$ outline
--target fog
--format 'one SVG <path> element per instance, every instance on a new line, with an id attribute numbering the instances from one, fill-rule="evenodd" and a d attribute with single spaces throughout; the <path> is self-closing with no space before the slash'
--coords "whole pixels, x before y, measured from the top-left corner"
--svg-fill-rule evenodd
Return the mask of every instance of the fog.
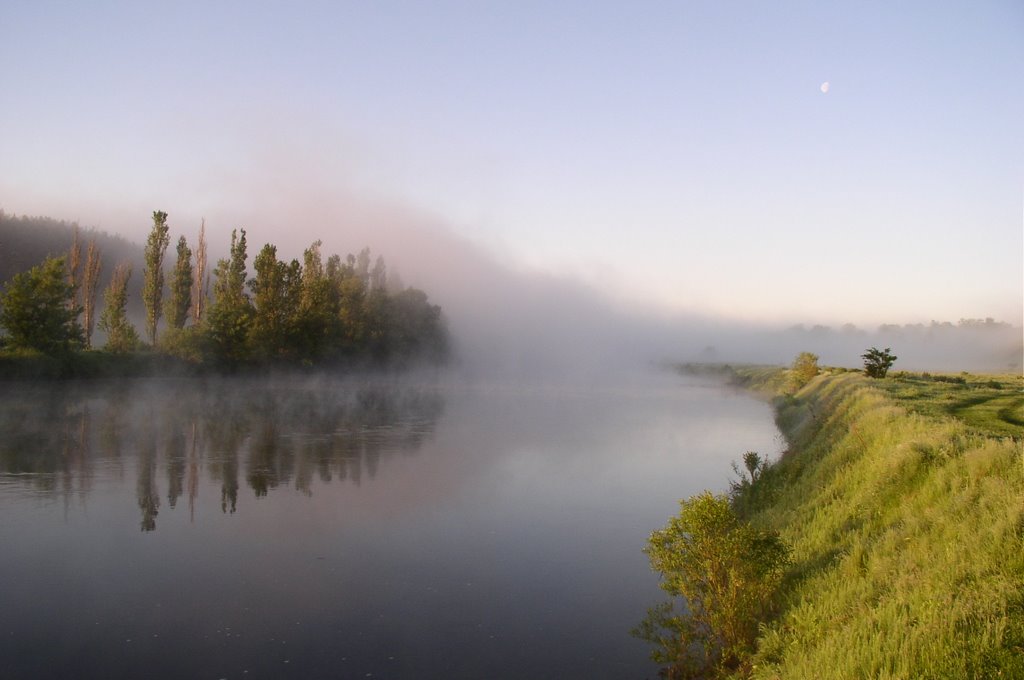
<path id="1" fill-rule="evenodd" d="M 392 177 L 362 160 L 338 160 L 323 153 L 308 153 L 309 143 L 290 149 L 276 145 L 248 154 L 250 163 L 199 171 L 150 194 L 70 206 L 64 201 L 31 201 L 19 210 L 74 221 L 121 234 L 140 244 L 146 242 L 152 210 L 168 211 L 172 244 L 183 234 L 194 248 L 201 221 L 205 220 L 211 271 L 217 259 L 226 255 L 232 229 L 243 228 L 247 234 L 249 263 L 265 242 L 275 244 L 281 259 L 299 258 L 313 241 L 322 240 L 323 255 L 357 253 L 365 246 L 385 259 L 391 279 L 426 290 L 432 302 L 442 307 L 456 349 L 454 366 L 467 374 L 497 373 L 533 377 L 598 376 L 655 362 L 688 361 L 788 364 L 801 350 L 817 353 L 825 364 L 858 368 L 861 354 L 870 346 L 890 347 L 899 358 L 895 369 L 918 370 L 1020 371 L 1022 350 L 1021 329 L 998 323 L 958 325 L 959 319 L 936 319 L 940 324 L 905 326 L 920 319 L 875 319 L 859 328 L 818 326 L 826 321 L 813 318 L 782 318 L 764 309 L 772 323 L 746 322 L 731 318 L 663 308 L 608 295 L 612 281 L 601 290 L 570 275 L 530 269 L 484 239 L 473 220 L 442 217 L 387 188 Z M 832 322 L 865 301 L 836 299 Z M 165 258 L 165 270 L 173 267 L 173 244 Z M 700 253 L 680 254 L 680 267 Z M 478 222 L 486 228 L 487 212 L 481 208 Z M 691 309 L 703 308 L 698 292 Z M 921 312 L 926 315 L 930 300 L 921 300 Z M 705 290 L 712 291 L 718 282 L 711 280 Z M 749 307 L 737 299 L 737 309 Z"/>
<path id="2" fill-rule="evenodd" d="M 303 249 L 319 238 L 325 255 L 356 253 L 365 246 L 386 259 L 389 277 L 425 290 L 433 303 L 441 305 L 453 340 L 455 369 L 471 376 L 502 375 L 555 380 L 571 377 L 594 379 L 660 361 L 788 364 L 801 350 L 814 352 L 828 365 L 859 367 L 864 350 L 872 346 L 891 347 L 898 358 L 896 370 L 1020 371 L 1021 329 L 998 323 L 957 325 L 958 320 L 937 320 L 951 323 L 907 326 L 899 319 L 880 319 L 894 325 L 884 328 L 826 327 L 814 319 L 790 319 L 760 324 L 617 301 L 574 277 L 532 270 L 470 240 L 471 225 L 455 225 L 389 196 L 321 186 L 304 175 L 274 186 L 258 178 L 236 184 L 237 194 L 227 193 L 221 208 L 201 216 L 187 205 L 154 205 L 170 213 L 172 242 L 183 233 L 193 246 L 201 220 L 205 220 L 212 264 L 225 254 L 233 227 L 246 229 L 250 262 L 265 242 L 276 244 L 281 259 L 301 258 Z M 148 231 L 148 213 L 129 220 L 124 212 L 110 212 L 104 227 L 143 243 Z M 844 301 L 836 300 L 837 313 Z"/>

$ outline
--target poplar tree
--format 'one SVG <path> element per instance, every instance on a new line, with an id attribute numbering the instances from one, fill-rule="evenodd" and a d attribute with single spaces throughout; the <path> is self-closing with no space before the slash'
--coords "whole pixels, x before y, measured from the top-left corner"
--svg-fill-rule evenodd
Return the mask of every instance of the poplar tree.
<path id="1" fill-rule="evenodd" d="M 110 282 L 104 294 L 105 306 L 99 322 L 99 327 L 107 333 L 106 349 L 113 352 L 121 353 L 133 350 L 138 346 L 139 339 L 136 330 L 127 319 L 127 288 L 131 273 L 131 266 L 125 263 L 119 263 L 115 269 Z"/>
<path id="2" fill-rule="evenodd" d="M 86 262 L 82 288 L 83 314 L 83 325 L 85 345 L 87 349 L 91 347 L 91 338 L 95 325 L 95 312 L 96 292 L 102 267 L 100 251 L 93 237 L 88 244 Z"/>
<path id="3" fill-rule="evenodd" d="M 81 254 L 82 250 L 80 241 L 79 228 L 76 223 L 73 228 L 73 242 L 68 255 L 67 264 L 67 279 L 72 291 L 68 304 L 69 309 L 75 309 L 79 307 L 78 301 L 79 297 L 81 261 Z"/>
<path id="4" fill-rule="evenodd" d="M 199 326 L 203 319 L 206 305 L 206 298 L 209 286 L 209 273 L 207 269 L 207 245 L 205 235 L 205 219 L 201 224 L 195 254 L 195 266 L 193 272 L 192 297 L 192 318 L 194 326 Z"/>
<path id="5" fill-rule="evenodd" d="M 170 291 L 170 297 L 167 302 L 166 314 L 169 326 L 176 329 L 184 328 L 192 303 L 191 295 L 193 284 L 193 269 L 191 261 L 192 253 L 187 244 L 185 237 L 181 235 L 177 244 L 177 259 L 172 279 Z"/>
<path id="6" fill-rule="evenodd" d="M 144 253 L 145 262 L 143 288 L 143 300 L 146 311 L 146 335 L 151 345 L 155 346 L 157 326 L 162 310 L 162 300 L 164 283 L 163 262 L 164 254 L 169 244 L 167 213 L 160 211 L 153 211 L 153 227 L 148 238 Z"/>

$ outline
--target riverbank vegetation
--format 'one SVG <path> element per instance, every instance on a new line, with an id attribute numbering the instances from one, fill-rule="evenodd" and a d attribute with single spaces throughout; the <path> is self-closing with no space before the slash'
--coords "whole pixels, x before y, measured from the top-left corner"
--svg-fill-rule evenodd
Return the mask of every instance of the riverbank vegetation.
<path id="1" fill-rule="evenodd" d="M 229 257 L 218 261 L 213 270 L 212 290 L 206 259 L 205 228 L 200 229 L 194 252 L 183 235 L 178 239 L 175 264 L 166 278 L 164 259 L 170 240 L 167 213 L 154 211 L 151 233 L 143 254 L 144 340 L 131 322 L 129 305 L 132 262 L 118 262 L 108 280 L 97 327 L 106 337 L 98 351 L 93 349 L 96 298 L 102 259 L 95 238 L 89 241 L 84 269 L 78 231 L 65 255 L 52 255 L 8 280 L 0 296 L 0 376 L 21 378 L 119 375 L 170 371 L 187 373 L 272 367 L 403 366 L 416 362 L 442 363 L 448 354 L 448 339 L 440 307 L 429 302 L 425 292 L 390 281 L 383 257 L 372 258 L 368 248 L 356 255 L 323 257 L 319 240 L 304 251 L 303 260 L 280 261 L 274 244 L 265 244 L 253 261 L 254 275 L 248 278 L 246 230 L 232 231 Z"/>
<path id="2" fill-rule="evenodd" d="M 701 677 L 798 678 L 1024 678 L 1024 432 L 1021 376 L 935 375 L 894 373 L 883 379 L 869 379 L 858 371 L 826 369 L 794 391 L 788 369 L 740 368 L 725 371 L 740 385 L 772 393 L 779 425 L 790 447 L 781 458 L 733 486 L 729 505 L 742 523 L 777 536 L 789 550 L 789 560 L 774 598 L 774 610 L 765 609 L 751 653 L 727 668 L 717 668 Z M 674 668 L 665 673 L 671 677 L 694 677 Z"/>

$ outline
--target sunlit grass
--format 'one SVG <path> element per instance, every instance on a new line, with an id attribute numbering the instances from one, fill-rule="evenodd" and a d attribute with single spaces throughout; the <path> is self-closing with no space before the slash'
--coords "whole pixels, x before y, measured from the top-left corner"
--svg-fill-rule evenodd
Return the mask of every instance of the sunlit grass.
<path id="1" fill-rule="evenodd" d="M 795 395 L 778 400 L 779 425 L 790 440 L 791 449 L 735 502 L 754 523 L 777 530 L 793 549 L 793 565 L 783 587 L 782 614 L 762 630 L 753 676 L 760 678 L 913 678 L 1024 677 L 1024 460 L 1019 427 L 1004 416 L 1019 395 L 1019 378 L 965 378 L 965 384 L 920 379 L 873 381 L 853 372 L 816 378 Z M 997 386 L 981 384 L 994 380 L 1008 384 Z"/>
<path id="2" fill-rule="evenodd" d="M 909 410 L 927 415 L 940 416 L 951 416 L 963 422 L 974 432 L 998 436 L 1024 437 L 1024 377 L 1017 375 L 988 376 L 967 374 L 945 375 L 916 374 L 901 372 L 886 380 L 878 381 L 876 386 L 888 393 Z"/>

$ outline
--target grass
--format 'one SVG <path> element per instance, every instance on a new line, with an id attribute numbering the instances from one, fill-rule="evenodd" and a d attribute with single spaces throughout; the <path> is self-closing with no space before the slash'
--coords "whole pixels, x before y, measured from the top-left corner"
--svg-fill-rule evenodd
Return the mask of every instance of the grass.
<path id="1" fill-rule="evenodd" d="M 934 417 L 950 416 L 964 423 L 971 432 L 995 436 L 1008 436 L 1020 439 L 1024 438 L 1024 377 L 1019 375 L 985 376 L 968 374 L 948 375 L 915 374 L 900 372 L 885 380 L 877 381 L 877 386 L 910 411 Z"/>
<path id="2" fill-rule="evenodd" d="M 791 449 L 733 501 L 739 511 L 757 526 L 777 530 L 793 550 L 793 562 L 780 593 L 780 613 L 761 630 L 751 673 L 753 678 L 1024 678 L 1024 449 L 1021 441 L 1019 376 L 990 377 L 964 376 L 964 383 L 903 375 L 872 381 L 855 372 L 818 376 L 797 393 L 776 399 L 778 421 Z M 739 378 L 756 387 L 778 382 L 778 376 L 738 369 Z"/>

